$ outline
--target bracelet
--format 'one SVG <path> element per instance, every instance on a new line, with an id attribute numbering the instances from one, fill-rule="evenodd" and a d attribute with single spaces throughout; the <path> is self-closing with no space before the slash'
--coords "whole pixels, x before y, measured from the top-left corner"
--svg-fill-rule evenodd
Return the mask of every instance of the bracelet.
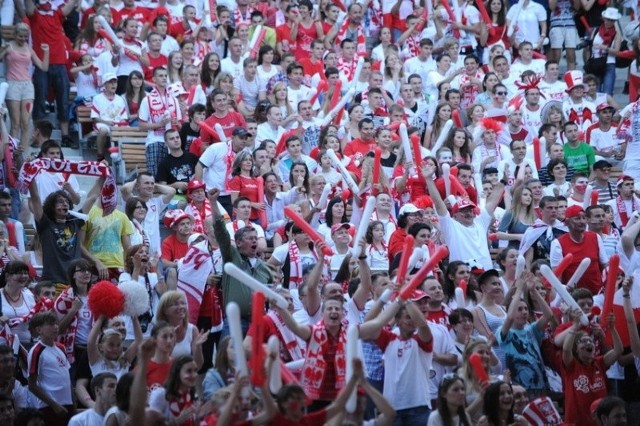
<path id="1" fill-rule="evenodd" d="M 359 260 L 363 260 L 367 259 L 367 255 L 360 255 L 358 258 Z"/>
<path id="2" fill-rule="evenodd" d="M 623 294 L 623 296 L 621 297 L 628 299 L 630 299 L 630 294 Z"/>

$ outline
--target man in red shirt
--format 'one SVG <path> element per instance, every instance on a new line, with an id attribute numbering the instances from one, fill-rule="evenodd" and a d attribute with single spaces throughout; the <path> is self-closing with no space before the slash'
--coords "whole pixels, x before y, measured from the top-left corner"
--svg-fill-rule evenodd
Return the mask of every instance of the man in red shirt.
<path id="1" fill-rule="evenodd" d="M 359 166 L 365 156 L 375 148 L 374 129 L 374 124 L 372 118 L 364 118 L 357 124 L 360 132 L 360 138 L 357 138 L 347 143 L 344 149 L 344 154 L 352 158 Z"/>
<path id="2" fill-rule="evenodd" d="M 189 237 L 193 231 L 193 218 L 180 209 L 168 210 L 164 217 L 164 225 L 171 230 L 172 234 L 167 237 L 162 241 L 161 252 L 162 261 L 167 275 L 166 281 L 169 288 L 176 288 L 177 284 L 177 262 L 185 256 L 189 247 L 187 242 Z"/>
<path id="3" fill-rule="evenodd" d="M 149 25 L 148 21 L 149 15 L 149 9 L 142 7 L 136 6 L 134 0 L 124 0 L 124 8 L 123 8 L 113 16 L 113 26 L 117 27 L 129 17 L 136 19 L 139 23 L 138 28 L 138 35 L 141 34 L 142 28 Z"/>
<path id="4" fill-rule="evenodd" d="M 550 261 L 551 267 L 557 266 L 568 253 L 574 254 L 572 260 L 560 278 L 562 282 L 567 282 L 574 273 L 583 259 L 590 258 L 592 262 L 576 287 L 581 288 L 587 288 L 594 294 L 598 294 L 602 288 L 602 271 L 609 261 L 605 251 L 603 242 L 599 235 L 586 229 L 587 224 L 586 215 L 582 207 L 578 205 L 574 205 L 566 209 L 565 216 L 565 223 L 570 231 L 551 242 Z"/>
<path id="5" fill-rule="evenodd" d="M 312 53 L 310 57 L 301 58 L 299 61 L 303 68 L 304 75 L 302 83 L 312 88 L 312 77 L 317 73 L 321 79 L 324 79 L 324 73 L 325 71 L 322 59 L 325 49 L 324 44 L 321 40 L 315 39 L 311 44 Z"/>
<path id="6" fill-rule="evenodd" d="M 149 66 L 145 68 L 144 73 L 145 83 L 152 84 L 153 76 L 153 70 L 158 67 L 163 66 L 167 66 L 168 62 L 167 56 L 161 54 L 161 50 L 163 41 L 163 37 L 159 34 L 155 32 L 151 32 L 147 37 L 147 46 L 148 50 Z"/>
<path id="7" fill-rule="evenodd" d="M 33 120 L 39 120 L 45 118 L 46 114 L 44 107 L 50 88 L 52 88 L 55 96 L 57 116 L 59 121 L 62 135 L 62 145 L 77 148 L 79 144 L 71 140 L 69 136 L 68 109 L 68 104 L 70 85 L 66 67 L 68 54 L 67 47 L 68 40 L 65 35 L 63 25 L 65 18 L 79 5 L 79 0 L 71 0 L 53 12 L 50 2 L 39 2 L 37 8 L 32 0 L 24 0 L 24 10 L 17 1 L 16 6 L 16 11 L 21 18 L 27 20 L 32 32 L 32 46 L 37 56 L 43 59 L 45 49 L 51 46 L 49 53 L 49 66 L 48 71 L 43 71 L 35 66 L 33 76 L 35 95 L 33 106 Z"/>
<path id="8" fill-rule="evenodd" d="M 213 102 L 214 113 L 203 122 L 208 125 L 213 129 L 216 124 L 220 124 L 227 139 L 231 138 L 233 130 L 238 127 L 246 127 L 246 122 L 244 117 L 236 111 L 230 110 L 226 94 L 221 89 L 216 89 L 211 93 L 210 98 Z M 211 135 L 206 132 L 201 132 L 202 141 L 206 143 L 220 142 L 218 136 Z"/>
<path id="9" fill-rule="evenodd" d="M 186 39 L 193 38 L 193 29 L 197 26 L 198 22 L 196 15 L 196 10 L 194 6 L 190 5 L 186 5 L 183 9 L 183 17 L 181 21 L 170 25 L 169 28 L 169 34 L 173 37 L 180 43 Z"/>

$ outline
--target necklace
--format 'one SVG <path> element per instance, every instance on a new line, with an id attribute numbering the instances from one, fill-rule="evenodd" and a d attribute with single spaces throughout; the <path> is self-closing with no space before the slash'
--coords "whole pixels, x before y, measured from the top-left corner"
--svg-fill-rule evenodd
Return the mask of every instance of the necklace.
<path id="1" fill-rule="evenodd" d="M 17 297 L 14 298 L 10 296 L 6 290 L 7 289 L 3 289 L 3 294 L 4 292 L 5 297 L 10 303 L 11 304 L 15 304 L 19 302 L 22 296 L 22 292 L 19 293 Z"/>

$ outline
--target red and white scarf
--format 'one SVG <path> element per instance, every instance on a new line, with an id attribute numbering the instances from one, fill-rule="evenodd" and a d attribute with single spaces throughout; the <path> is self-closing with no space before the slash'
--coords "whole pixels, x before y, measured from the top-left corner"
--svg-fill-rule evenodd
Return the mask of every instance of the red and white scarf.
<path id="1" fill-rule="evenodd" d="M 116 183 L 109 166 L 95 161 L 75 161 L 56 159 L 41 158 L 30 162 L 25 162 L 20 171 L 18 181 L 16 185 L 17 189 L 21 191 L 26 191 L 38 174 L 42 171 L 69 174 L 74 174 L 84 176 L 92 176 L 105 177 L 106 179 L 101 191 L 100 202 L 105 215 L 109 214 L 115 210 L 117 203 Z"/>
<path id="2" fill-rule="evenodd" d="M 68 359 L 72 365 L 75 361 L 75 353 L 74 346 L 76 333 L 78 325 L 78 321 L 79 313 L 76 313 L 71 322 L 68 326 L 65 333 L 58 336 L 58 342 L 63 346 Z M 54 303 L 54 308 L 59 317 L 62 317 L 68 314 L 72 307 L 75 295 L 72 287 L 67 287 L 58 297 Z M 89 323 L 93 324 L 93 319 L 91 319 Z"/>
<path id="3" fill-rule="evenodd" d="M 315 400 L 319 399 L 327 362 L 324 359 L 324 353 L 328 349 L 329 341 L 324 321 L 321 321 L 313 327 L 311 337 L 309 341 L 305 360 L 302 371 L 301 380 L 305 393 L 310 399 Z M 346 329 L 343 324 L 340 330 L 334 362 L 335 374 L 336 380 L 334 385 L 337 392 L 345 386 L 346 368 Z"/>
<path id="4" fill-rule="evenodd" d="M 289 251 L 288 251 L 290 263 L 290 275 L 289 273 L 290 289 L 295 288 L 297 289 L 300 284 L 302 284 L 303 279 L 302 274 L 302 265 L 299 247 L 293 239 L 289 244 Z M 317 258 L 312 250 L 312 255 Z M 292 288 L 291 284 L 295 284 Z"/>
<path id="5" fill-rule="evenodd" d="M 233 150 L 231 141 L 230 141 L 228 142 L 227 143 L 227 152 L 225 156 L 226 176 L 226 180 L 227 184 L 231 181 L 233 177 L 232 175 L 233 163 L 235 159 L 236 154 Z"/>
<path id="6" fill-rule="evenodd" d="M 176 98 L 169 94 L 169 92 L 165 90 L 164 95 L 160 94 L 156 87 L 145 97 L 146 102 L 148 102 L 149 108 L 150 123 L 160 123 L 167 115 L 171 118 L 178 118 L 179 107 Z M 160 136 L 164 137 L 164 132 L 170 129 L 171 124 L 167 124 L 167 126 L 152 130 L 156 136 Z"/>
<path id="7" fill-rule="evenodd" d="M 41 297 L 31 310 L 24 316 L 11 318 L 8 322 L 9 326 L 13 328 L 23 323 L 26 323 L 30 321 L 36 313 L 49 311 L 53 310 L 54 305 L 54 301 L 45 297 Z"/>
<path id="8" fill-rule="evenodd" d="M 418 36 L 414 35 L 410 35 L 405 41 L 405 43 L 406 49 L 408 53 L 408 57 L 410 58 L 418 56 L 420 53 L 420 39 L 418 34 Z"/>
<path id="9" fill-rule="evenodd" d="M 355 40 L 356 44 L 356 49 L 357 55 L 362 56 L 366 56 L 366 37 L 364 31 L 363 25 L 358 25 L 357 30 L 357 39 Z M 346 38 L 350 22 L 348 18 L 343 23 L 336 36 L 334 45 L 340 45 L 342 41 Z"/>
<path id="10" fill-rule="evenodd" d="M 296 336 L 285 324 L 280 314 L 272 310 L 270 310 L 266 315 L 270 317 L 279 332 L 281 339 L 285 346 L 280 348 L 280 357 L 284 359 L 286 357 L 285 350 L 287 351 L 292 361 L 295 361 L 304 358 L 304 350 L 299 344 Z"/>
<path id="11" fill-rule="evenodd" d="M 246 25 L 251 25 L 251 15 L 254 10 L 252 7 L 248 7 L 246 13 L 241 12 L 239 8 L 234 9 L 234 21 L 236 29 L 239 25 L 245 24 Z"/>
<path id="12" fill-rule="evenodd" d="M 629 219 L 629 215 L 626 208 L 626 203 L 622 200 L 621 196 L 616 196 L 616 203 L 617 209 L 620 217 L 622 228 L 626 227 Z M 633 195 L 631 200 L 632 204 L 632 213 L 636 211 L 640 211 L 640 201 Z"/>
<path id="13" fill-rule="evenodd" d="M 181 393 L 178 399 L 170 401 L 169 406 L 170 414 L 173 419 L 177 418 L 181 415 L 183 411 L 193 406 L 195 401 L 192 399 L 191 392 L 187 391 L 188 392 Z M 181 426 L 195 426 L 196 424 L 194 418 L 191 418 L 181 423 Z"/>
<path id="14" fill-rule="evenodd" d="M 344 75 L 349 83 L 354 78 L 355 70 L 357 66 L 358 60 L 358 56 L 356 55 L 351 60 L 345 59 L 342 57 L 339 58 L 337 65 L 338 70 Z"/>
<path id="15" fill-rule="evenodd" d="M 204 222 L 206 218 L 212 216 L 212 211 L 211 206 L 209 200 L 205 199 L 201 209 L 193 201 L 185 207 L 185 212 L 193 217 L 193 232 L 201 233 L 205 233 L 204 226 Z"/>

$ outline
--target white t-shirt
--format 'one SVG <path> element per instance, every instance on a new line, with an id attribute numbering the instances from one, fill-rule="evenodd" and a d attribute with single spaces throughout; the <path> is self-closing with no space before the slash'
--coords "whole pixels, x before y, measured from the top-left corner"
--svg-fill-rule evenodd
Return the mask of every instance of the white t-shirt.
<path id="1" fill-rule="evenodd" d="M 36 182 L 41 202 L 44 203 L 48 195 L 54 192 L 62 190 L 65 182 L 68 182 L 76 193 L 79 193 L 80 187 L 75 175 L 70 175 L 66 176 L 61 173 L 56 173 L 45 171 L 41 171 L 36 177 Z"/>
<path id="2" fill-rule="evenodd" d="M 221 68 L 222 72 L 227 72 L 233 76 L 234 80 L 240 78 L 243 74 L 243 61 L 241 60 L 237 63 L 233 62 L 230 56 L 221 60 Z"/>
<path id="3" fill-rule="evenodd" d="M 480 215 L 476 216 L 472 225 L 468 227 L 463 225 L 451 217 L 448 213 L 443 216 L 439 215 L 441 232 L 443 238 L 449 249 L 450 255 L 449 254 L 450 261 L 457 260 L 466 262 L 473 259 L 485 270 L 493 269 L 493 265 L 487 242 L 487 231 L 492 220 L 492 218 L 485 209 L 481 209 Z"/>
<path id="4" fill-rule="evenodd" d="M 309 99 L 309 93 L 311 90 L 309 87 L 302 85 L 297 89 L 295 89 L 290 86 L 287 87 L 287 91 L 288 101 L 292 111 L 297 114 L 298 108 L 298 103 L 304 100 Z M 317 101 L 313 106 L 313 109 L 318 109 L 319 105 Z"/>
<path id="5" fill-rule="evenodd" d="M 399 410 L 423 406 L 431 407 L 430 397 L 425 391 L 429 386 L 429 378 L 432 356 L 432 352 L 427 352 L 423 349 L 427 344 L 421 342 L 416 334 L 406 340 L 401 340 L 397 334 L 384 330 L 377 340 L 378 344 L 385 342 L 381 347 L 384 354 L 384 364 L 385 368 L 383 396 L 389 401 L 395 410 Z"/>
<path id="6" fill-rule="evenodd" d="M 27 289 L 23 289 L 21 293 L 23 304 L 19 307 L 15 307 L 9 304 L 4 291 L 0 291 L 0 296 L 3 315 L 10 319 L 22 317 L 26 316 L 35 305 L 35 300 L 32 292 Z M 28 328 L 28 321 L 24 321 L 16 326 L 11 328 L 11 332 L 17 336 L 21 342 L 31 342 L 31 334 Z"/>
<path id="7" fill-rule="evenodd" d="M 69 421 L 68 426 L 102 426 L 104 421 L 104 417 L 98 413 L 93 409 L 88 409 L 72 417 Z"/>
<path id="8" fill-rule="evenodd" d="M 286 131 L 282 126 L 278 126 L 274 129 L 272 125 L 267 122 L 265 122 L 258 125 L 257 128 L 255 142 L 259 145 L 262 141 L 267 140 L 273 140 L 276 144 L 279 142 L 280 138 Z"/>
<path id="9" fill-rule="evenodd" d="M 235 220 L 230 222 L 225 225 L 226 229 L 230 235 L 231 241 L 233 244 L 235 241 L 235 234 L 237 230 L 245 226 L 250 226 L 255 229 L 257 233 L 258 239 L 265 239 L 264 229 L 259 225 L 249 221 L 245 223 L 244 221 L 240 220 Z"/>
<path id="10" fill-rule="evenodd" d="M 168 115 L 175 117 L 180 117 L 178 102 L 175 97 L 167 92 L 162 97 L 155 89 L 145 97 L 141 103 L 139 111 L 139 120 L 149 123 L 159 123 Z M 164 133 L 172 127 L 170 122 L 163 127 L 147 131 L 147 138 L 145 142 L 147 146 L 154 143 L 164 143 Z"/>
<path id="11" fill-rule="evenodd" d="M 214 143 L 206 149 L 199 159 L 200 162 L 205 168 L 203 175 L 203 180 L 206 185 L 207 190 L 214 188 L 216 188 L 220 190 L 221 195 L 228 195 L 226 188 L 227 169 L 228 167 L 227 163 L 231 163 L 235 157 L 235 153 L 228 153 L 230 149 L 230 144 L 222 143 Z M 228 162 L 226 159 L 229 154 L 230 154 L 230 158 Z"/>
<path id="12" fill-rule="evenodd" d="M 510 76 L 512 75 L 516 77 L 516 81 L 519 81 L 522 73 L 529 70 L 533 71 L 540 76 L 544 75 L 545 71 L 545 61 L 541 59 L 532 59 L 530 64 L 524 64 L 518 59 L 511 65 L 510 70 Z"/>
<path id="13" fill-rule="evenodd" d="M 549 83 L 542 79 L 539 84 L 539 89 L 541 93 L 545 95 L 547 101 L 553 100 L 562 101 L 566 95 L 567 86 L 565 82 L 558 80 L 552 83 Z"/>
<path id="14" fill-rule="evenodd" d="M 52 346 L 48 346 L 38 341 L 30 350 L 28 356 L 28 368 L 30 376 L 37 376 L 37 385 L 55 401 L 61 405 L 72 405 L 72 387 L 68 371 L 70 366 L 65 353 L 57 343 Z M 47 407 L 47 404 L 39 399 L 34 397 L 32 407 L 38 409 Z"/>
<path id="15" fill-rule="evenodd" d="M 404 74 L 406 79 L 412 74 L 418 74 L 422 79 L 422 83 L 423 89 L 425 92 L 428 88 L 428 82 L 429 76 L 432 71 L 436 71 L 437 63 L 433 58 L 429 57 L 427 61 L 423 61 L 418 57 L 414 57 L 407 60 L 404 64 Z"/>
<path id="16" fill-rule="evenodd" d="M 104 93 L 101 93 L 94 97 L 92 103 L 91 118 L 98 118 L 102 120 L 112 121 L 115 123 L 121 123 L 126 121 L 128 117 L 127 112 L 127 105 L 125 100 L 119 95 L 115 95 L 113 99 L 110 101 Z"/>
<path id="17" fill-rule="evenodd" d="M 252 81 L 247 80 L 244 74 L 239 77 L 234 79 L 233 83 L 235 88 L 239 90 L 242 96 L 242 100 L 248 107 L 253 108 L 257 107 L 259 90 L 262 85 L 260 78 L 256 75 Z"/>
<path id="18" fill-rule="evenodd" d="M 429 326 L 433 337 L 433 352 L 444 355 L 457 354 L 455 343 L 448 329 L 442 325 L 429 322 Z M 453 367 L 449 366 L 445 366 L 433 360 L 431 364 L 429 387 L 430 399 L 437 399 L 438 393 L 438 388 L 441 381 L 445 374 L 453 371 Z"/>
<path id="19" fill-rule="evenodd" d="M 509 22 L 514 22 L 517 27 L 517 31 L 514 35 L 518 44 L 524 41 L 530 41 L 535 45 L 539 40 L 541 35 L 540 30 L 540 22 L 543 22 L 547 20 L 547 13 L 543 6 L 533 1 L 529 1 L 527 7 L 521 9 L 520 5 L 516 4 L 511 7 L 508 12 L 506 17 Z"/>
<path id="20" fill-rule="evenodd" d="M 143 225 L 145 231 L 149 240 L 150 255 L 161 253 L 161 247 L 159 223 L 161 215 L 167 205 L 163 201 L 162 196 L 157 196 L 146 202 L 147 208 L 148 208 Z"/>

